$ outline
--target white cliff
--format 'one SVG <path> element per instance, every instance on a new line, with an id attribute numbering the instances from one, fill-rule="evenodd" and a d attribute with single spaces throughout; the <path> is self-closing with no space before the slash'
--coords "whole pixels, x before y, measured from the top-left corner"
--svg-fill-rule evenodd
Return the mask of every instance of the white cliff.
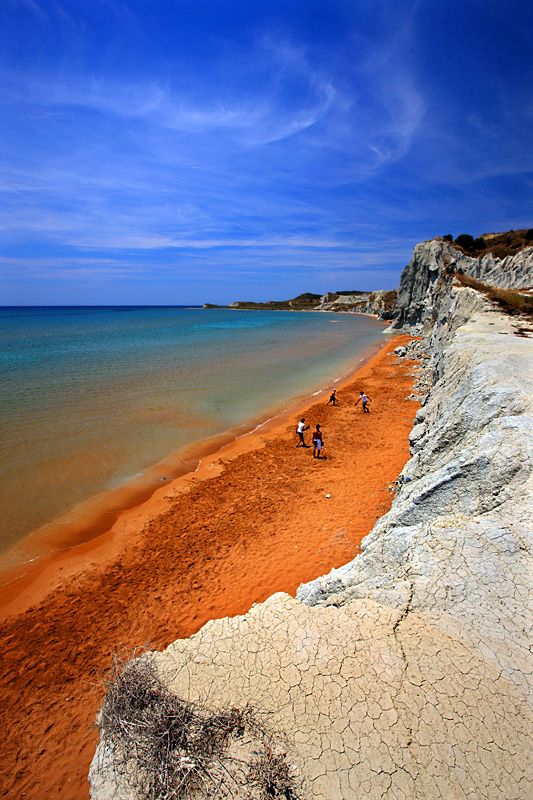
<path id="1" fill-rule="evenodd" d="M 448 294 L 448 288 L 444 286 L 447 277 L 455 273 L 463 273 L 494 286 L 502 288 L 525 289 L 533 288 L 533 247 L 526 248 L 514 255 L 501 259 L 496 258 L 490 253 L 476 259 L 464 254 L 450 243 L 442 240 L 431 240 L 416 245 L 412 259 L 402 272 L 396 305 L 394 327 L 399 328 L 418 324 L 424 327 L 424 332 L 428 333 L 436 319 L 434 308 L 438 298 L 444 294 Z"/>
<path id="2" fill-rule="evenodd" d="M 396 300 L 397 294 L 396 290 L 379 290 L 371 292 L 341 293 L 334 292 L 323 295 L 317 305 L 315 310 L 324 311 L 347 312 L 356 312 L 376 315 L 384 319 L 392 319 L 392 315 Z"/>
<path id="3" fill-rule="evenodd" d="M 174 643 L 164 653 L 146 655 L 169 691 L 211 709 L 252 706 L 274 733 L 288 739 L 293 789 L 285 797 L 330 800 L 400 800 L 528 800 L 533 794 L 530 735 L 533 729 L 531 633 L 532 607 L 533 341 L 517 332 L 514 320 L 494 309 L 476 291 L 447 284 L 447 291 L 430 299 L 434 324 L 429 342 L 433 385 L 411 434 L 412 456 L 403 471 L 401 485 L 392 506 L 364 541 L 363 554 L 347 565 L 300 588 L 297 599 L 279 593 L 241 617 L 210 622 L 197 635 Z M 136 770 L 134 753 L 117 755 L 103 738 L 91 769 L 92 800 L 147 797 L 131 788 L 130 777 Z M 228 789 L 227 797 L 254 797 L 243 787 Z M 433 260 L 442 258 L 431 243 L 419 246 Z M 414 309 L 414 293 L 407 308 Z"/>

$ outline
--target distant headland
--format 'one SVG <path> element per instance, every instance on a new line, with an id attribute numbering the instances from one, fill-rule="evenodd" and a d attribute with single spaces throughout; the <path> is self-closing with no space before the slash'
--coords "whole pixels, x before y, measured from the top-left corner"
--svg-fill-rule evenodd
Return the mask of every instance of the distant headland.
<path id="1" fill-rule="evenodd" d="M 397 290 L 368 292 L 354 290 L 352 291 L 340 291 L 330 292 L 322 295 L 309 292 L 303 293 L 291 299 L 285 300 L 274 300 L 265 302 L 245 301 L 235 301 L 227 306 L 223 306 L 207 303 L 202 306 L 206 309 L 221 308 L 227 308 L 239 310 L 307 311 L 324 311 L 362 313 L 374 314 L 384 319 L 391 319 L 397 296 Z"/>

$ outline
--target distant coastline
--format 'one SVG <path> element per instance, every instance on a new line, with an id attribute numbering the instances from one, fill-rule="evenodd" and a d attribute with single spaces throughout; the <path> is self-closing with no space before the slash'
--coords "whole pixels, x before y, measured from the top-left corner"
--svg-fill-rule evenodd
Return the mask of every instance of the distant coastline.
<path id="1" fill-rule="evenodd" d="M 322 295 L 309 292 L 303 293 L 291 299 L 260 302 L 252 301 L 235 301 L 227 305 L 204 303 L 203 308 L 207 310 L 225 308 L 231 310 L 293 311 L 351 313 L 359 313 L 368 314 L 386 320 L 392 320 L 397 297 L 397 290 L 381 290 L 369 292 L 355 290 L 330 292 Z"/>

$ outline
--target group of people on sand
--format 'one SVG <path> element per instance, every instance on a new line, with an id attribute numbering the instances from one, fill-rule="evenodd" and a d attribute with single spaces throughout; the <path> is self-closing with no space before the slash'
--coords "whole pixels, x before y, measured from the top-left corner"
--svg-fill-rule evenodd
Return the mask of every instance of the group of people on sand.
<path id="1" fill-rule="evenodd" d="M 323 446 L 323 435 L 320 424 L 316 424 L 315 429 L 312 434 L 313 450 L 313 458 L 321 458 L 321 453 Z M 298 441 L 296 448 L 302 447 L 305 448 L 311 447 L 305 443 L 305 431 L 310 430 L 310 425 L 304 423 L 306 418 L 302 417 L 297 426 L 296 432 L 298 437 Z M 355 405 L 358 406 L 361 402 L 363 413 L 369 413 L 368 403 L 372 401 L 364 391 L 360 391 L 359 396 L 356 401 Z M 334 388 L 326 405 L 338 405 L 336 393 L 336 389 Z"/>
<path id="2" fill-rule="evenodd" d="M 369 413 L 368 403 L 372 400 L 367 396 L 365 392 L 360 391 L 359 396 L 355 404 L 357 406 L 362 401 L 362 409 L 364 413 Z M 334 388 L 332 392 L 326 405 L 337 405 L 338 403 L 336 392 L 337 390 Z"/>

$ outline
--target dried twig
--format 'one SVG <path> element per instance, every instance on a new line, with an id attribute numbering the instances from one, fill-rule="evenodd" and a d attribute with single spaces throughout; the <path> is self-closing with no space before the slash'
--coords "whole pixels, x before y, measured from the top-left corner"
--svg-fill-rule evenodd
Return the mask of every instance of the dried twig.
<path id="1" fill-rule="evenodd" d="M 199 800 L 203 798 L 249 798 L 255 800 L 274 798 L 297 800 L 287 756 L 287 743 L 269 733 L 251 708 L 223 710 L 213 713 L 189 701 L 185 701 L 170 692 L 158 676 L 152 657 L 149 653 L 126 663 L 121 658 L 115 658 L 99 723 L 102 739 L 113 752 L 114 777 L 127 782 L 140 800 Z"/>

